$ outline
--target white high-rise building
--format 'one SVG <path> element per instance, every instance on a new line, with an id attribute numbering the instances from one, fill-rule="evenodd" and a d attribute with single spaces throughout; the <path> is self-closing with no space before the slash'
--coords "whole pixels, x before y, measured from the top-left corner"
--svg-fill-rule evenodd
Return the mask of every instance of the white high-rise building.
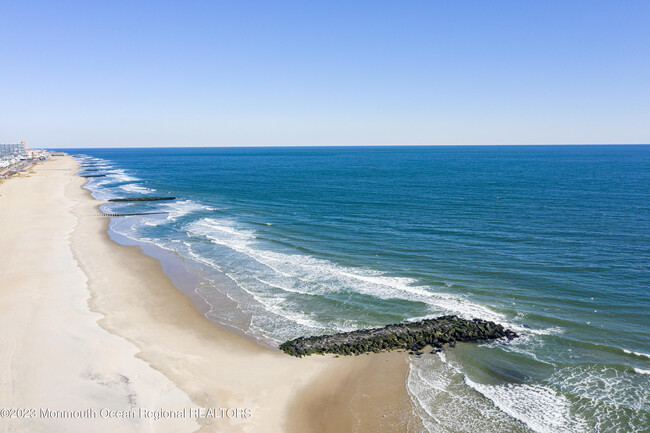
<path id="1" fill-rule="evenodd" d="M 26 153 L 26 148 L 25 141 L 21 143 L 10 143 L 6 144 L 0 143 L 0 158 L 9 158 L 17 156 Z"/>

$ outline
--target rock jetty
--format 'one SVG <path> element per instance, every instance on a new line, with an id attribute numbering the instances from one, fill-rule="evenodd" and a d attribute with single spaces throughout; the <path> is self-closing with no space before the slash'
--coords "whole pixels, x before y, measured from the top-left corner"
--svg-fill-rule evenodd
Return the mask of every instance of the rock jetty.
<path id="1" fill-rule="evenodd" d="M 439 349 L 445 344 L 453 345 L 457 342 L 477 342 L 503 338 L 512 339 L 519 335 L 496 323 L 479 319 L 468 320 L 453 316 L 443 316 L 433 319 L 428 319 L 411 323 L 394 324 L 383 327 L 322 336 L 302 337 L 288 341 L 280 345 L 280 349 L 290 355 L 300 357 L 307 355 L 330 353 L 341 355 L 357 355 L 367 352 L 379 352 L 400 349 L 404 349 L 417 352 L 428 346 Z"/>
<path id="2" fill-rule="evenodd" d="M 112 202 L 126 202 L 147 201 L 155 201 L 174 200 L 178 198 L 176 197 L 134 197 L 132 198 L 118 198 L 110 199 L 107 201 Z"/>
<path id="3" fill-rule="evenodd" d="M 148 215 L 158 215 L 167 214 L 170 212 L 146 212 L 124 213 L 106 213 L 102 212 L 102 216 L 119 217 L 135 216 Z"/>

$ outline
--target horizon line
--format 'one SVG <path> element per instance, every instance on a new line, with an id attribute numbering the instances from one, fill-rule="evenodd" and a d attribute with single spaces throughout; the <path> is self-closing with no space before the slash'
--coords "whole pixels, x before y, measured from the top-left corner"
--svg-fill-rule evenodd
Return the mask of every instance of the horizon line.
<path id="1" fill-rule="evenodd" d="M 71 147 L 59 146 L 54 147 L 42 146 L 36 146 L 44 149 L 105 149 L 149 149 L 172 148 L 176 149 L 181 148 L 319 148 L 370 147 L 517 147 L 570 146 L 648 146 L 650 143 L 550 143 L 538 143 L 516 144 L 509 143 L 507 144 L 353 144 L 339 145 L 335 144 L 329 145 L 226 145 L 204 146 L 93 146 L 85 147 L 75 146 Z"/>

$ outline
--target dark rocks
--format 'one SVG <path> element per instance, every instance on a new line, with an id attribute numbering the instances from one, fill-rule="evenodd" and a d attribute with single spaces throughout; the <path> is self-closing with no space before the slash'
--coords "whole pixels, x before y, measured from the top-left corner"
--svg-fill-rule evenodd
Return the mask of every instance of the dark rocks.
<path id="1" fill-rule="evenodd" d="M 287 354 L 300 357 L 305 355 L 331 353 L 342 355 L 356 355 L 367 352 L 378 352 L 399 349 L 405 349 L 414 354 L 421 355 L 422 351 L 427 345 L 439 350 L 445 344 L 452 346 L 457 342 L 476 342 L 504 338 L 511 339 L 517 337 L 517 334 L 496 323 L 478 319 L 468 320 L 459 318 L 455 316 L 443 316 L 438 318 L 423 320 L 418 322 L 389 325 L 382 328 L 376 328 L 329 335 L 299 338 L 285 342 L 279 347 Z"/>
<path id="2" fill-rule="evenodd" d="M 107 201 L 112 202 L 126 202 L 147 201 L 157 201 L 174 200 L 178 198 L 176 197 L 134 197 L 132 198 L 118 198 L 110 199 Z"/>
<path id="3" fill-rule="evenodd" d="M 154 211 L 150 212 L 145 212 L 123 213 L 102 213 L 104 216 L 119 217 L 133 216 L 150 215 L 156 215 L 167 214 L 170 212 L 158 211 Z"/>

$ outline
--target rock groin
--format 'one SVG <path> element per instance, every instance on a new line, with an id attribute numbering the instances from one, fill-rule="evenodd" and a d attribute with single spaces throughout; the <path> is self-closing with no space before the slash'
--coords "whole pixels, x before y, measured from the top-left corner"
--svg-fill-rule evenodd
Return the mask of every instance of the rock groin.
<path id="1" fill-rule="evenodd" d="M 174 200 L 178 198 L 176 197 L 134 197 L 132 198 L 116 198 L 110 199 L 107 201 L 112 202 L 126 202 L 147 201 L 157 201 Z"/>
<path id="2" fill-rule="evenodd" d="M 280 345 L 280 349 L 290 355 L 300 357 L 307 355 L 330 353 L 341 355 L 356 355 L 367 352 L 377 352 L 404 349 L 414 351 L 419 351 L 428 346 L 441 349 L 445 343 L 453 346 L 457 342 L 477 342 L 504 338 L 511 339 L 517 337 L 517 334 L 496 323 L 479 319 L 468 320 L 453 316 L 444 316 L 433 319 L 428 319 L 411 323 L 394 324 L 383 327 L 322 336 L 302 337 L 288 341 Z"/>
<path id="3" fill-rule="evenodd" d="M 119 217 L 135 216 L 150 215 L 161 215 L 170 213 L 168 212 L 135 212 L 133 213 L 102 213 L 102 216 Z"/>

